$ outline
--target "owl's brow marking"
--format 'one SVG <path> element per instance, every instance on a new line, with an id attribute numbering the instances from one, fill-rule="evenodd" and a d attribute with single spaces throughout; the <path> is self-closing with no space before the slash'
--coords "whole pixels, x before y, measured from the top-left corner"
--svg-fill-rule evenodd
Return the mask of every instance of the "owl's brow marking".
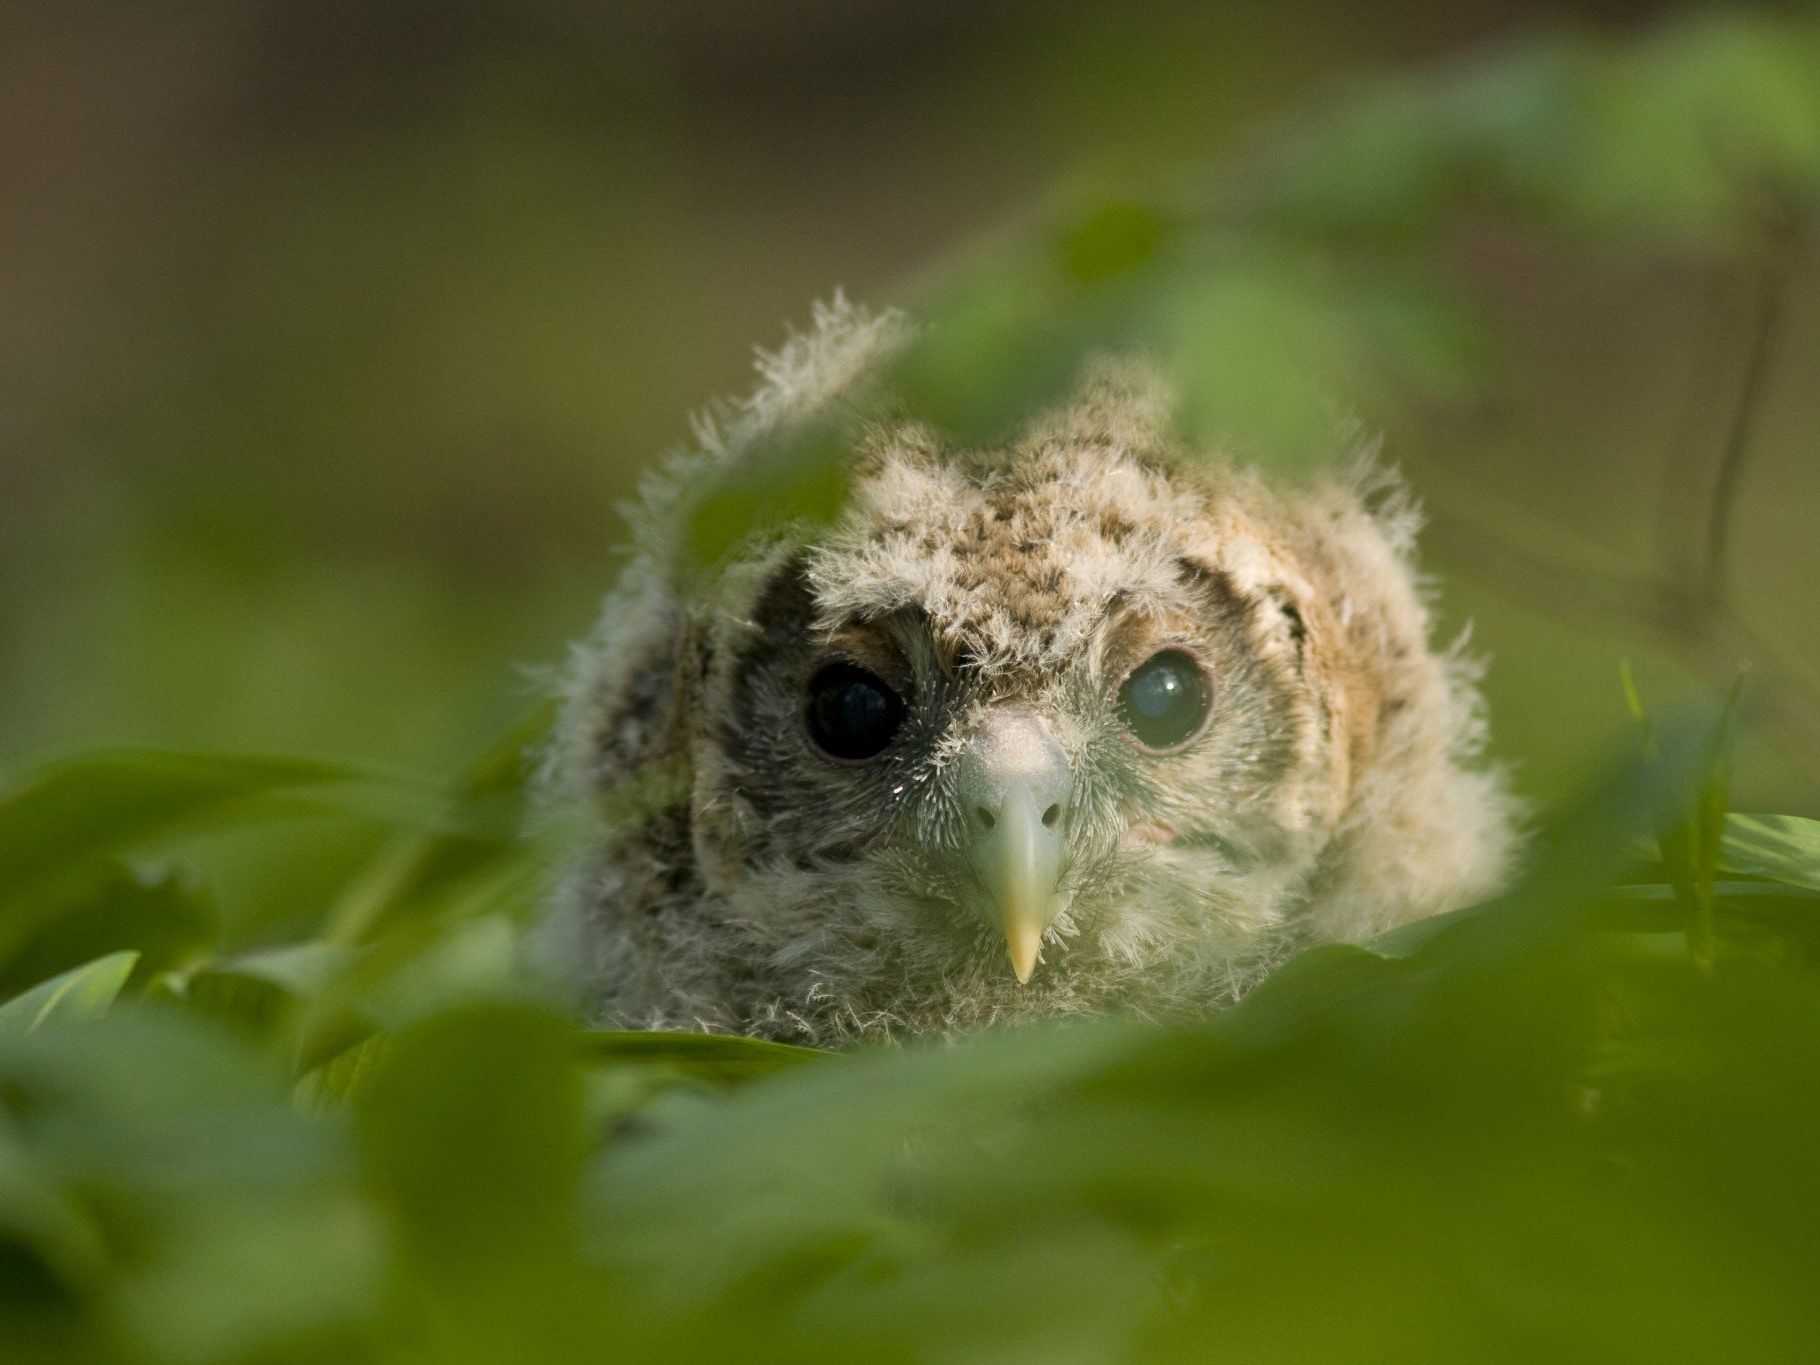
<path id="1" fill-rule="evenodd" d="M 1183 585 L 1197 595 L 1218 608 L 1242 608 L 1250 605 L 1247 599 L 1237 591 L 1229 574 L 1223 571 L 1182 556 L 1176 562 L 1178 576 Z"/>
<path id="2" fill-rule="evenodd" d="M 1257 620 L 1262 612 L 1272 609 L 1286 624 L 1299 667 L 1303 659 L 1308 641 L 1308 628 L 1303 612 L 1278 589 L 1267 589 L 1259 596 L 1240 593 L 1227 573 L 1182 557 L 1177 564 L 1183 581 L 1206 600 L 1222 610 L 1239 613 Z"/>
<path id="3" fill-rule="evenodd" d="M 812 611 L 814 599 L 809 576 L 809 554 L 805 551 L 797 551 L 788 557 L 767 579 L 753 600 L 749 617 L 765 636 L 765 643 L 775 648 L 785 646 L 796 632 L 803 617 Z"/>
<path id="4" fill-rule="evenodd" d="M 1279 610 L 1289 623 L 1291 636 L 1299 646 L 1306 640 L 1307 630 L 1303 616 L 1298 607 L 1288 602 L 1279 602 Z"/>
<path id="5" fill-rule="evenodd" d="M 799 637 L 813 606 L 807 578 L 805 554 L 793 554 L 768 578 L 753 601 L 747 618 L 759 636 L 730 658 L 729 700 L 733 703 L 719 725 L 723 745 L 730 752 L 742 752 L 748 737 L 743 732 L 758 703 L 753 689 L 759 674 L 758 665 L 767 657 L 785 649 Z"/>

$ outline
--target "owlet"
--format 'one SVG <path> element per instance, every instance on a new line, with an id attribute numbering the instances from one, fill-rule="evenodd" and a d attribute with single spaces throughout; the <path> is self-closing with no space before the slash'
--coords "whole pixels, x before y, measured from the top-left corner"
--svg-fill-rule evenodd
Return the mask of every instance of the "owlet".
<path id="1" fill-rule="evenodd" d="M 872 401 L 873 380 L 906 343 L 907 323 L 836 301 L 778 353 L 761 359 L 761 388 L 667 463 L 634 511 L 635 546 L 592 637 L 575 649 L 545 787 L 558 806 L 587 809 L 589 834 L 558 893 L 542 946 L 581 981 L 597 1019 L 612 1026 L 717 1030 L 832 1046 L 874 1035 L 942 1034 L 1027 1018 L 1113 1010 L 1169 1019 L 1229 1004 L 1290 950 L 1320 940 L 1354 940 L 1494 893 L 1513 855 L 1513 808 L 1499 775 L 1479 760 L 1485 729 L 1473 669 L 1456 650 L 1436 649 L 1411 547 L 1418 517 L 1401 484 L 1363 458 L 1320 480 L 1285 486 L 1173 436 L 1168 387 L 1146 362 L 1113 356 L 1088 367 L 1075 393 L 996 449 L 961 449 L 910 413 Z M 704 571 L 689 552 L 689 522 L 706 488 L 738 489 L 742 471 L 793 431 L 826 428 L 844 419 L 847 495 L 834 519 L 762 526 Z"/>

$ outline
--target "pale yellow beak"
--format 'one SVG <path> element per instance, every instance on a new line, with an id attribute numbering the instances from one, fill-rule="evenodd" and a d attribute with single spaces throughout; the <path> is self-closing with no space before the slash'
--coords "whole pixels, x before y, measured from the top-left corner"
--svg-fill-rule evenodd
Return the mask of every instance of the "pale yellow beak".
<path id="1" fill-rule="evenodd" d="M 1073 781 L 1064 757 L 1045 727 L 1029 713 L 1014 711 L 988 718 L 964 759 L 959 781 L 971 825 L 970 861 L 988 900 L 987 910 L 1004 934 L 1014 975 L 1021 985 L 1029 981 L 1040 958 L 1041 939 L 1060 909 L 1058 891 L 1066 850 L 1061 828 Z"/>

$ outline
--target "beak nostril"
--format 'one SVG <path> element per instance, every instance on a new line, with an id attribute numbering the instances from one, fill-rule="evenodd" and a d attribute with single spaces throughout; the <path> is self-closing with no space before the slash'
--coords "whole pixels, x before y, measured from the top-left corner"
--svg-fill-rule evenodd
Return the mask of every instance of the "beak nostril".
<path id="1" fill-rule="evenodd" d="M 982 830 L 989 832 L 993 829 L 996 823 L 996 818 L 992 811 L 984 806 L 977 806 L 974 811 L 975 817 Z"/>
<path id="2" fill-rule="evenodd" d="M 1043 813 L 1041 819 L 1044 827 L 1053 829 L 1059 820 L 1062 813 L 1060 803 L 1050 805 Z"/>

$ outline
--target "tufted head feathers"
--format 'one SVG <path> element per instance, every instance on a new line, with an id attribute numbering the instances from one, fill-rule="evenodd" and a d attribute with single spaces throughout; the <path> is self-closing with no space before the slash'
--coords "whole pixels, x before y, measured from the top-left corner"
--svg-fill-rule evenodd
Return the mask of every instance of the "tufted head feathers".
<path id="1" fill-rule="evenodd" d="M 1227 460 L 1179 448 L 1170 432 L 1167 390 L 1143 364 L 1108 360 L 1091 369 L 1075 394 L 999 450 L 955 450 L 911 416 L 865 423 L 851 450 L 851 494 L 832 525 L 766 527 L 705 578 L 683 573 L 677 529 L 692 487 L 734 468 L 770 435 L 854 397 L 902 335 L 902 323 L 836 305 L 768 367 L 769 385 L 678 463 L 639 517 L 641 547 L 575 664 L 551 781 L 561 796 L 611 808 L 562 893 L 555 944 L 606 1018 L 623 1025 L 715 1028 L 827 1043 L 869 1033 L 940 1032 L 1027 1016 L 1109 1009 L 1175 1016 L 1227 1003 L 1295 943 L 1362 937 L 1490 893 L 1504 873 L 1512 847 L 1509 804 L 1496 777 L 1472 766 L 1483 729 L 1468 667 L 1434 649 L 1409 556 L 1415 517 L 1399 486 L 1363 462 L 1326 483 L 1279 489 Z"/>

